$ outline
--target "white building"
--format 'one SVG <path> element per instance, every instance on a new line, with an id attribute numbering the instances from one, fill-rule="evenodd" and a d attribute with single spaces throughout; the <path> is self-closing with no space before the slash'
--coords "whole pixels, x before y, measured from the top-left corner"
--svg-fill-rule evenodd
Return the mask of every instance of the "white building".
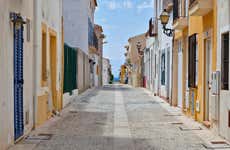
<path id="1" fill-rule="evenodd" d="M 7 0 L 2 0 L 0 3 L 0 27 L 0 33 L 3 33 L 0 37 L 0 73 L 1 71 L 0 98 L 0 149 L 3 150 L 21 138 L 35 127 L 41 124 L 50 117 L 53 111 L 57 111 L 61 109 L 62 79 L 62 46 L 62 0 L 57 1 L 55 0 L 41 0 L 29 1 L 23 0 L 19 1 Z"/>
<path id="2" fill-rule="evenodd" d="M 109 70 L 111 69 L 110 60 L 106 58 L 103 58 L 103 85 L 105 85 L 109 84 L 110 79 Z"/>
<path id="3" fill-rule="evenodd" d="M 63 82 L 63 46 L 64 48 L 63 41 L 63 27 L 62 20 L 63 22 L 62 9 L 62 0 L 57 1 L 55 0 L 36 0 L 35 3 L 34 14 L 35 18 L 34 27 L 34 43 L 35 59 L 34 57 L 35 64 L 34 68 L 35 76 L 35 100 L 36 98 L 35 105 L 35 125 L 38 126 L 42 124 L 49 118 L 50 118 L 53 112 L 60 111 L 62 108 L 62 96 L 63 90 L 62 92 Z"/>
<path id="4" fill-rule="evenodd" d="M 147 88 L 152 91 L 153 91 L 153 84 L 154 80 L 153 79 L 155 74 L 153 73 L 154 71 L 154 57 L 153 53 L 154 49 L 154 44 L 155 38 L 148 35 L 146 39 L 146 48 L 144 54 L 144 73 L 146 85 L 146 89 Z"/>
<path id="5" fill-rule="evenodd" d="M 0 70 L 1 74 L 0 95 L 0 149 L 3 150 L 10 146 L 22 136 L 30 131 L 33 127 L 33 86 L 34 76 L 33 69 L 34 63 L 33 58 L 34 54 L 33 47 L 33 34 L 34 22 L 33 9 L 34 5 L 33 1 L 21 0 L 22 1 L 4 0 L 0 0 L 0 19 L 1 17 L 0 26 L 1 26 L 0 31 L 1 34 L 0 39 Z M 24 21 L 25 24 L 19 24 L 13 23 L 18 19 Z"/>
<path id="6" fill-rule="evenodd" d="M 155 95 L 159 95 L 161 97 L 167 100 L 171 99 L 171 91 L 172 83 L 171 85 L 172 71 L 172 36 L 169 36 L 164 33 L 163 32 L 163 27 L 160 21 L 156 24 L 157 32 L 157 36 L 155 36 L 154 47 L 152 54 L 153 56 L 153 62 L 154 70 L 152 71 L 154 75 L 153 78 L 154 82 L 153 87 L 153 91 Z M 173 18 L 172 5 L 172 1 L 170 0 L 158 0 L 160 1 L 156 1 L 155 8 L 156 6 L 156 12 L 155 14 L 158 19 L 165 8 L 169 13 L 170 17 L 169 21 L 166 27 L 172 29 Z"/>
<path id="7" fill-rule="evenodd" d="M 212 96 L 211 103 L 211 107 L 210 109 L 212 114 L 211 116 L 215 119 L 211 120 L 216 124 L 214 124 L 214 128 L 220 135 L 229 140 L 230 140 L 230 100 L 230 91 L 229 87 L 230 81 L 229 82 L 230 77 L 229 70 L 230 65 L 229 64 L 229 53 L 230 49 L 229 45 L 230 39 L 229 40 L 230 28 L 230 1 L 222 0 L 217 0 L 217 53 L 217 70 L 220 74 L 220 79 L 216 80 L 219 82 L 220 94 L 219 92 L 217 96 Z M 213 117 L 213 113 L 215 117 Z"/>
<path id="8" fill-rule="evenodd" d="M 96 36 L 94 32 L 94 16 L 95 10 L 97 6 L 97 1 L 95 0 L 63 0 L 64 22 L 64 37 L 65 43 L 69 45 L 70 47 L 77 48 L 78 50 L 78 72 L 77 76 L 78 80 L 78 85 L 77 86 L 80 93 L 84 91 L 91 86 L 94 85 L 94 64 L 95 64 L 94 59 L 96 59 L 92 54 L 91 56 L 91 51 L 93 51 L 97 44 Z"/>

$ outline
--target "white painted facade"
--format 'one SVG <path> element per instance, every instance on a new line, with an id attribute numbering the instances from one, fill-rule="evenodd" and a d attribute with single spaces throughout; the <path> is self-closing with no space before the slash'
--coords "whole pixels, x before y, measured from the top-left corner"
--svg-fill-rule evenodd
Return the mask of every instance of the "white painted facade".
<path id="1" fill-rule="evenodd" d="M 91 21 L 94 26 L 94 14 L 96 7 L 95 0 L 63 0 L 63 5 L 64 25 L 64 32 L 65 42 L 72 47 L 79 48 L 85 53 L 87 54 L 89 53 L 88 36 L 89 24 L 89 20 Z"/>
<path id="2" fill-rule="evenodd" d="M 161 96 L 168 99 L 169 98 L 171 98 L 171 91 L 172 83 L 171 85 L 172 77 L 172 37 L 170 37 L 164 34 L 162 29 L 163 27 L 160 21 L 158 21 L 158 33 L 157 40 L 156 44 L 158 48 L 154 51 L 157 57 L 156 63 L 157 61 L 157 72 L 158 72 L 156 76 L 157 83 L 157 89 L 155 89 L 156 93 Z M 166 26 L 166 28 L 172 29 L 173 19 L 173 12 L 171 9 L 169 13 L 170 17 L 168 23 Z M 163 8 L 163 0 L 160 0 L 157 7 L 158 7 L 158 18 L 165 8 Z M 165 71 L 165 77 L 164 82 L 162 81 L 164 77 L 163 76 L 163 71 Z"/>
<path id="3" fill-rule="evenodd" d="M 147 37 L 146 40 L 146 47 L 144 55 L 144 69 L 146 84 L 146 88 L 151 89 L 149 90 L 153 91 L 154 77 L 154 67 L 155 69 L 154 64 L 154 46 L 155 38 L 153 37 Z"/>
<path id="4" fill-rule="evenodd" d="M 6 0 L 0 0 L 0 27 L 1 25 L 0 32 L 0 71 L 1 77 L 0 92 L 0 149 L 3 150 L 9 146 L 14 143 L 14 39 L 13 24 L 10 20 L 10 12 L 20 13 L 24 18 L 30 20 L 30 27 L 25 24 L 24 27 L 24 43 L 23 45 L 24 49 L 23 56 L 24 54 L 23 63 L 23 72 L 24 72 L 23 76 L 24 80 L 23 88 L 23 115 L 25 121 L 26 115 L 26 111 L 29 116 L 27 124 L 24 120 L 24 133 L 28 133 L 32 129 L 33 125 L 33 54 L 34 56 L 33 47 L 33 1 L 21 0 L 22 1 Z M 29 33 L 30 39 L 31 40 L 27 40 L 28 36 Z"/>
<path id="5" fill-rule="evenodd" d="M 36 93 L 36 98 L 45 94 L 48 93 L 49 108 L 51 110 L 53 109 L 52 98 L 52 93 L 50 88 L 51 86 L 51 68 L 50 59 L 51 55 L 50 50 L 50 34 L 51 36 L 50 30 L 56 34 L 56 61 L 57 65 L 56 72 L 56 91 L 60 91 L 61 89 L 61 84 L 63 76 L 62 75 L 62 61 L 63 53 L 62 32 L 62 0 L 48 0 L 50 1 L 44 0 L 36 0 L 35 5 L 35 11 L 34 15 L 36 19 L 35 23 L 35 27 L 34 31 L 35 35 L 34 40 L 34 47 L 36 58 L 35 57 L 36 64 L 34 70 L 35 68 L 36 87 L 35 85 Z M 47 69 L 48 85 L 43 87 L 44 86 L 41 86 L 42 75 L 41 77 L 42 67 L 41 63 L 42 61 L 42 25 L 43 23 L 46 27 L 47 31 L 47 43 L 46 47 L 47 53 Z"/>
<path id="6" fill-rule="evenodd" d="M 72 47 L 79 48 L 85 53 L 88 54 L 88 14 L 89 0 L 63 0 L 63 6 L 64 26 L 64 32 L 65 42 Z"/>
<path id="7" fill-rule="evenodd" d="M 111 66 L 110 67 L 110 63 L 109 59 L 105 58 L 103 58 L 103 85 L 105 85 L 109 84 L 110 77 L 109 74 L 109 70 Z"/>
<path id="8" fill-rule="evenodd" d="M 230 33 L 230 1 L 222 0 L 218 0 L 217 3 L 217 11 L 218 9 L 217 18 L 218 19 L 217 26 L 217 71 L 221 71 L 221 52 L 222 46 L 221 35 L 224 33 Z M 218 105 L 214 107 L 217 107 L 217 109 L 219 104 L 219 117 L 217 125 L 218 130 L 220 135 L 229 140 L 230 140 L 230 129 L 228 125 L 229 125 L 229 120 L 230 102 L 230 90 L 221 90 L 220 93 L 220 97 L 218 101 Z M 229 78 L 230 80 L 230 75 Z"/>

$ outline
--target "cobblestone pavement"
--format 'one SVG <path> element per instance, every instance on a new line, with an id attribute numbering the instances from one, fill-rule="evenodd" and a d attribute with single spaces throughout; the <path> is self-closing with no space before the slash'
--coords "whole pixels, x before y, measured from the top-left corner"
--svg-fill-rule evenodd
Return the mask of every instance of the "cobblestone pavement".
<path id="1" fill-rule="evenodd" d="M 206 128 L 183 115 L 178 108 L 173 108 L 159 98 L 152 96 L 150 92 L 140 88 L 133 88 L 123 85 L 109 85 L 99 89 L 91 90 L 76 98 L 75 101 L 61 112 L 60 116 L 55 117 L 50 120 L 44 125 L 31 133 L 29 137 L 37 137 L 38 134 L 50 134 L 51 138 L 25 139 L 10 149 L 15 150 L 32 150 L 30 149 L 39 150 L 207 150 L 203 145 L 213 140 L 223 140 L 219 137 L 214 135 L 208 130 Z M 188 129 L 195 129 L 182 131 L 183 128 Z"/>

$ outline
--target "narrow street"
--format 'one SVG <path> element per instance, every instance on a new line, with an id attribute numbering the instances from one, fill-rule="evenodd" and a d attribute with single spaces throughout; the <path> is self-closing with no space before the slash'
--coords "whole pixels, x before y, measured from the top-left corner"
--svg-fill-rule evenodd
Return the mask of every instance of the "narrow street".
<path id="1" fill-rule="evenodd" d="M 167 103 L 156 97 L 151 96 L 146 90 L 138 88 L 133 88 L 123 85 L 110 85 L 102 88 L 89 91 L 80 96 L 71 104 L 61 112 L 60 117 L 54 117 L 41 127 L 34 131 L 26 138 L 10 149 L 25 150 L 100 150 L 198 150 L 207 149 L 202 145 L 211 140 L 218 140 L 218 138 L 213 135 L 204 127 L 188 118 L 183 115 L 179 109 L 170 107 Z M 36 136 L 40 134 L 44 136 Z M 50 138 L 46 138 L 49 134 Z"/>

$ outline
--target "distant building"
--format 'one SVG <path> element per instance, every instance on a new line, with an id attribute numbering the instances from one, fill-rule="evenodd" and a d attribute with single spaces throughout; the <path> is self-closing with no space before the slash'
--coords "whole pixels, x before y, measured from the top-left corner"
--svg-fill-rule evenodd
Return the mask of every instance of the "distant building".
<path id="1" fill-rule="evenodd" d="M 109 84 L 110 80 L 110 75 L 111 67 L 110 60 L 106 58 L 103 58 L 103 85 L 105 85 Z"/>
<path id="2" fill-rule="evenodd" d="M 145 34 L 140 34 L 142 35 L 139 35 L 129 38 L 128 43 L 129 41 L 129 45 L 125 48 L 127 48 L 127 52 L 126 57 L 127 57 L 126 61 L 129 61 L 125 63 L 128 63 L 130 65 L 129 68 L 129 84 L 130 84 L 135 87 L 142 87 L 144 84 L 144 69 L 143 65 L 144 65 L 143 59 L 144 55 L 144 50 L 146 46 L 146 39 Z"/>
<path id="3" fill-rule="evenodd" d="M 98 47 L 98 40 L 94 30 L 94 16 L 95 10 L 97 6 L 97 1 L 95 0 L 79 0 L 75 1 L 71 0 L 63 0 L 64 20 L 64 35 L 65 43 L 71 47 L 77 49 L 78 49 L 77 58 L 77 88 L 79 92 L 80 93 L 81 93 L 95 84 L 95 69 L 94 65 L 96 65 L 95 59 L 92 53 L 96 52 Z"/>

